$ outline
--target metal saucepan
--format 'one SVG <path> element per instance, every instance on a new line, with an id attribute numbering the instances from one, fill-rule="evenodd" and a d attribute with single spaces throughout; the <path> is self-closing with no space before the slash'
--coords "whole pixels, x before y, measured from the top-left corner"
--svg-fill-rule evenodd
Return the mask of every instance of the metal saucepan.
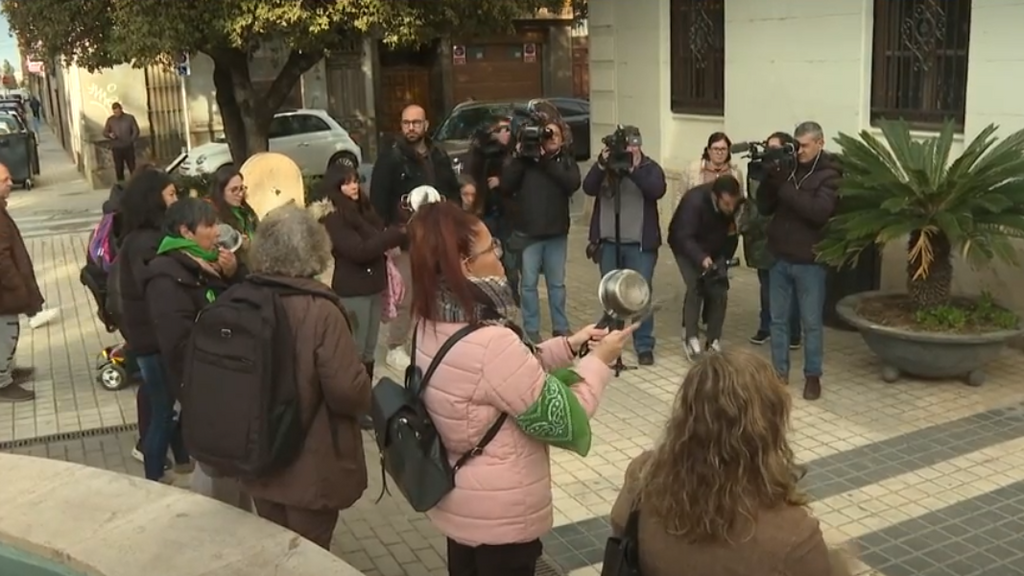
<path id="1" fill-rule="evenodd" d="M 218 237 L 217 243 L 218 247 L 234 253 L 240 248 L 243 242 L 243 237 L 238 231 L 229 225 L 221 223 L 217 225 Z"/>
<path id="2" fill-rule="evenodd" d="M 620 321 L 628 325 L 644 318 L 652 311 L 652 293 L 650 285 L 640 273 L 629 269 L 617 269 L 605 274 L 599 283 L 598 290 L 598 298 L 604 311 L 604 316 L 598 327 L 609 327 L 613 321 Z"/>

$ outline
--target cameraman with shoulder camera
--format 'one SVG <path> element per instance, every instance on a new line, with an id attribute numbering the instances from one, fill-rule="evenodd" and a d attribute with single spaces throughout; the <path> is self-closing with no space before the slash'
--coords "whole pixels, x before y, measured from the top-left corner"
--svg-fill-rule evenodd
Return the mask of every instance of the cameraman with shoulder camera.
<path id="1" fill-rule="evenodd" d="M 721 351 L 721 338 L 725 317 L 729 283 L 726 259 L 721 256 L 728 241 L 736 212 L 744 201 L 741 184 L 733 175 L 724 175 L 710 183 L 699 185 L 684 194 L 671 220 L 668 233 L 668 243 L 673 253 L 687 289 L 684 299 L 683 320 L 685 353 L 690 360 L 704 352 L 697 336 L 702 304 L 708 311 L 706 351 Z"/>
<path id="2" fill-rule="evenodd" d="M 523 126 L 512 160 L 507 163 L 500 178 L 499 189 L 509 200 L 513 208 L 510 220 L 511 230 L 505 249 L 518 254 L 520 266 L 521 300 L 524 330 L 534 342 L 540 342 L 539 277 L 543 270 L 546 283 L 554 336 L 571 334 L 566 308 L 565 279 L 571 197 L 580 186 L 581 176 L 579 168 L 571 153 L 564 145 L 563 127 L 560 123 L 542 119 L 534 119 L 544 124 Z"/>
<path id="3" fill-rule="evenodd" d="M 511 153 L 511 119 L 506 116 L 496 116 L 485 126 L 474 135 L 465 162 L 463 173 L 471 177 L 477 189 L 478 204 L 482 209 L 484 222 L 496 238 L 504 241 L 507 237 L 507 230 L 503 234 L 502 217 L 504 212 L 499 191 L 500 177 L 505 164 Z"/>
<path id="4" fill-rule="evenodd" d="M 619 268 L 631 269 L 639 272 L 653 287 L 653 276 L 662 239 L 657 202 L 665 195 L 667 187 L 664 171 L 657 162 L 643 154 L 641 133 L 636 126 L 625 126 L 603 139 L 605 146 L 584 180 L 582 188 L 585 194 L 596 198 L 590 223 L 588 254 L 598 262 L 602 275 Z M 639 365 L 654 365 L 654 316 L 649 316 L 633 334 L 633 343 Z"/>
<path id="5" fill-rule="evenodd" d="M 804 336 L 804 399 L 813 400 L 820 398 L 823 367 L 823 317 L 826 269 L 816 262 L 815 245 L 822 240 L 824 229 L 836 209 L 837 193 L 841 180 L 841 168 L 834 158 L 824 150 L 824 134 L 821 126 L 815 122 L 805 122 L 796 127 L 797 155 L 795 167 L 787 174 L 772 174 L 762 185 L 757 198 L 760 213 L 772 217 L 767 226 L 767 249 L 774 260 L 769 271 L 772 361 L 782 379 L 788 379 L 789 368 L 790 316 L 795 294 Z"/>
<path id="6" fill-rule="evenodd" d="M 743 240 L 744 254 L 747 266 L 756 270 L 759 283 L 760 308 L 758 330 L 748 339 L 752 344 L 761 345 L 770 340 L 770 286 L 769 271 L 774 261 L 766 246 L 768 217 L 760 213 L 757 206 L 761 186 L 773 186 L 776 191 L 781 181 L 764 184 L 752 179 L 749 185 L 749 201 L 744 204 L 744 209 L 737 217 L 737 224 Z M 757 171 L 759 177 L 774 178 L 782 178 L 792 170 L 795 159 L 791 151 L 784 156 L 753 163 L 765 169 Z M 769 154 L 773 156 L 781 153 L 787 147 L 795 153 L 795 141 L 791 135 L 783 132 L 776 132 L 769 136 L 765 143 Z M 801 344 L 801 330 L 799 313 L 794 292 L 790 321 L 790 350 L 800 349 Z"/>

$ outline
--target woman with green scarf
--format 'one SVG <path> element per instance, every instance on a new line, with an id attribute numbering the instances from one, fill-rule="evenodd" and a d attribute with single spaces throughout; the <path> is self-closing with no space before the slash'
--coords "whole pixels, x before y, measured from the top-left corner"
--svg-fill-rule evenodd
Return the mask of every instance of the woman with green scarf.
<path id="1" fill-rule="evenodd" d="M 144 294 L 168 377 L 170 391 L 176 398 L 180 394 L 184 364 L 184 349 L 190 337 L 196 316 L 208 304 L 213 301 L 240 276 L 235 255 L 217 247 L 218 233 L 218 215 L 212 203 L 197 199 L 183 199 L 168 207 L 163 220 L 163 235 L 154 258 L 148 264 L 142 281 Z M 248 497 L 239 491 L 237 482 L 229 479 L 209 479 L 197 468 L 192 478 L 193 488 L 199 480 L 204 486 L 200 493 L 244 509 L 251 509 Z M 188 426 L 188 413 L 183 413 L 182 426 Z"/>
<path id="2" fill-rule="evenodd" d="M 246 201 L 247 191 L 242 174 L 232 166 L 225 166 L 220 168 L 215 172 L 209 196 L 210 201 L 216 209 L 220 222 L 230 226 L 240 233 L 243 239 L 241 247 L 236 251 L 236 255 L 243 266 L 243 275 L 246 268 L 246 256 L 254 234 L 259 221 L 256 214 Z"/>

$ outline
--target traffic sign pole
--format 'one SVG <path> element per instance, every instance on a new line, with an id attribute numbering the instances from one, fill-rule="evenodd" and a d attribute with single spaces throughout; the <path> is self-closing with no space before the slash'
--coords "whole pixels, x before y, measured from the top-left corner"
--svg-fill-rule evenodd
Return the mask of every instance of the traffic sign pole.
<path id="1" fill-rule="evenodd" d="M 191 151 L 191 133 L 189 103 L 187 88 L 187 77 L 191 74 L 190 58 L 188 52 L 183 52 L 178 55 L 176 63 L 176 70 L 180 80 L 180 85 L 184 142 L 183 153 L 187 153 Z"/>

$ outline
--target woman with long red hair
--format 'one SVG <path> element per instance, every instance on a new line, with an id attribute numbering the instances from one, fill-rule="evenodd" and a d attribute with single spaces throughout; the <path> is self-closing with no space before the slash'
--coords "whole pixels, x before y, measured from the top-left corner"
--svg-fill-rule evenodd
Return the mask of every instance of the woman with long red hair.
<path id="1" fill-rule="evenodd" d="M 555 337 L 534 347 L 514 321 L 518 310 L 501 261 L 502 247 L 479 218 L 448 201 L 420 207 L 408 223 L 412 286 L 412 311 L 416 322 L 413 364 L 425 371 L 442 345 L 470 323 L 478 328 L 458 340 L 443 357 L 422 397 L 453 464 L 460 456 L 471 451 L 494 425 L 499 431 L 484 449 L 457 471 L 454 488 L 427 515 L 448 540 L 448 571 L 450 576 L 532 576 L 542 549 L 540 537 L 551 529 L 553 521 L 549 445 L 586 453 L 590 445 L 589 422 L 612 375 L 609 367 L 636 326 L 609 333 L 591 326 L 567 337 Z M 569 371 L 578 350 L 590 341 L 591 352 Z M 563 418 L 551 419 L 552 401 L 563 407 Z"/>

